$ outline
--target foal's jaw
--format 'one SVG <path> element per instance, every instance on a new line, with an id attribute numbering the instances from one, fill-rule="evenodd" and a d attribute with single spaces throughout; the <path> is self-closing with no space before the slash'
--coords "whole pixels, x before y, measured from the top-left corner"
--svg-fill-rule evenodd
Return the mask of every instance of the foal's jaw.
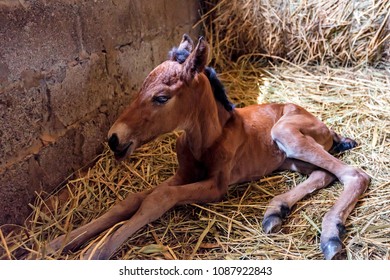
<path id="1" fill-rule="evenodd" d="M 151 110 L 147 110 L 135 117 L 130 114 L 131 110 L 127 110 L 122 118 L 112 126 L 108 134 L 108 145 L 113 152 L 116 160 L 121 161 L 132 154 L 137 148 L 155 139 L 159 136 L 172 131 L 178 127 L 179 120 L 181 119 L 179 115 L 171 113 L 171 116 L 166 117 L 166 112 L 162 112 L 158 113 L 157 111 L 153 112 Z M 173 102 L 175 98 L 173 97 L 169 102 Z M 164 108 L 156 108 L 156 110 L 161 110 Z M 166 106 L 165 104 L 160 106 Z M 162 120 L 164 120 L 162 124 Z"/>
<path id="2" fill-rule="evenodd" d="M 108 143 L 110 147 L 114 154 L 115 159 L 119 161 L 121 161 L 125 159 L 125 158 L 133 153 L 137 146 L 137 141 L 131 140 L 123 144 L 115 146 L 117 136 L 115 133 L 108 139 Z"/>
<path id="3" fill-rule="evenodd" d="M 125 159 L 125 158 L 133 153 L 136 147 L 136 145 L 134 141 L 131 141 L 125 145 L 121 150 L 118 150 L 114 151 L 114 156 L 117 161 L 121 161 Z"/>

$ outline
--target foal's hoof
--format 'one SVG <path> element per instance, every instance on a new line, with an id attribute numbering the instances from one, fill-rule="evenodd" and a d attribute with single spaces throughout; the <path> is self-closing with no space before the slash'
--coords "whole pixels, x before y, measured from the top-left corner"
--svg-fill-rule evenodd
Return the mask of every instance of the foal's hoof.
<path id="1" fill-rule="evenodd" d="M 281 230 L 282 223 L 282 219 L 280 215 L 276 214 L 272 214 L 266 217 L 265 217 L 262 223 L 262 227 L 264 232 L 267 234 L 271 233 L 275 233 Z"/>
<path id="2" fill-rule="evenodd" d="M 321 249 L 324 255 L 325 259 L 330 260 L 335 258 L 341 251 L 343 246 L 341 240 L 337 237 L 333 237 L 328 240 L 329 241 L 323 242 L 321 242 Z"/>

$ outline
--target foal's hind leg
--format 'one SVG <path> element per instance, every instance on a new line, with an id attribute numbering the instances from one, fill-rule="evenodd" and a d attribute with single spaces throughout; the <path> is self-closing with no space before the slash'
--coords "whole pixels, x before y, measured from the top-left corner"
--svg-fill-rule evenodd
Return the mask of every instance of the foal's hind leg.
<path id="1" fill-rule="evenodd" d="M 282 220 L 289 214 L 291 209 L 296 203 L 307 195 L 315 191 L 325 187 L 332 183 L 336 179 L 334 175 L 311 164 L 297 160 L 287 159 L 282 168 L 295 171 L 309 175 L 308 179 L 306 180 L 287 192 L 273 198 L 269 204 L 265 213 L 262 225 L 265 233 L 274 233 L 280 230 L 282 225 Z"/>
<path id="2" fill-rule="evenodd" d="M 348 216 L 356 204 L 361 194 L 367 189 L 369 182 L 369 176 L 359 169 L 354 167 L 349 166 L 327 152 L 325 148 L 330 149 L 333 141 L 332 133 L 320 122 L 313 116 L 304 111 L 294 111 L 290 114 L 288 111 L 272 129 L 272 136 L 281 150 L 285 152 L 288 158 L 295 158 L 310 163 L 330 172 L 336 176 L 344 185 L 344 190 L 335 204 L 325 216 L 322 223 L 321 248 L 326 259 L 331 259 L 342 250 L 341 238 L 345 230 L 344 224 Z"/>

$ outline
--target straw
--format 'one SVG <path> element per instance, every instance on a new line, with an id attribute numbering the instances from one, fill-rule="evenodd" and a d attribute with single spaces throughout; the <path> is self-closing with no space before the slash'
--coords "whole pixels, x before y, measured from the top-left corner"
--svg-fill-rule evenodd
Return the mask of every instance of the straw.
<path id="1" fill-rule="evenodd" d="M 343 256 L 349 259 L 390 259 L 390 74 L 382 47 L 388 44 L 389 1 L 266 1 L 222 0 L 205 14 L 201 23 L 212 50 L 212 65 L 216 67 L 230 97 L 238 107 L 267 102 L 293 102 L 306 108 L 338 133 L 355 139 L 360 146 L 337 157 L 349 164 L 363 168 L 372 178 L 371 184 L 347 220 Z M 125 242 L 112 258 L 117 259 L 322 259 L 319 242 L 322 218 L 335 202 L 342 190 L 342 184 L 336 183 L 305 198 L 296 204 L 279 233 L 267 235 L 261 229 L 262 216 L 270 199 L 302 182 L 306 177 L 294 172 L 280 172 L 263 178 L 259 181 L 231 186 L 223 201 L 209 204 L 179 206 L 169 211 L 156 221 L 138 231 Z M 32 207 L 32 213 L 24 227 L 17 227 L 7 235 L 0 233 L 0 256 L 5 259 L 80 259 L 82 252 L 103 240 L 109 230 L 102 233 L 76 252 L 48 255 L 44 249 L 47 242 L 100 216 L 117 202 L 130 194 L 151 188 L 170 177 L 177 168 L 175 141 L 180 132 L 175 132 L 164 136 L 140 148 L 126 161 L 117 163 L 107 147 L 91 168 L 79 172 L 55 194 L 39 194 Z"/>
<path id="2" fill-rule="evenodd" d="M 389 24 L 390 2 L 385 0 L 365 0 L 361 1 L 339 0 L 322 1 L 312 0 L 302 1 L 280 0 L 213 0 L 207 2 L 208 11 L 201 20 L 208 26 L 205 31 L 213 47 L 213 56 L 223 67 L 244 54 L 260 53 L 269 57 L 261 60 L 266 65 L 271 57 L 280 57 L 288 60 L 296 64 L 315 65 L 346 66 L 376 65 L 384 60 L 388 62 L 388 42 L 390 38 Z"/>

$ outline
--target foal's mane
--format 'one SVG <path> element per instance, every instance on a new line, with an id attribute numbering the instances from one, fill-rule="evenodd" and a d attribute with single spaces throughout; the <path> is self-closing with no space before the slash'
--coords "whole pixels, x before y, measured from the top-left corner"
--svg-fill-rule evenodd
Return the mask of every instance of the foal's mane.
<path id="1" fill-rule="evenodd" d="M 204 73 L 207 77 L 211 85 L 214 97 L 218 102 L 220 102 L 227 111 L 230 112 L 235 108 L 234 104 L 229 101 L 225 88 L 221 81 L 220 81 L 214 68 L 208 66 L 204 68 Z M 185 62 L 190 53 L 190 52 L 184 49 L 179 49 L 175 47 L 168 53 L 169 58 L 181 64 Z"/>

